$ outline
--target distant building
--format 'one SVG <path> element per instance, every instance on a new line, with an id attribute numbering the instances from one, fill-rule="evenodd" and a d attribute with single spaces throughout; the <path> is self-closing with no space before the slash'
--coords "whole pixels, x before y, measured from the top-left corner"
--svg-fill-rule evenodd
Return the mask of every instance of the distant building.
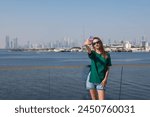
<path id="1" fill-rule="evenodd" d="M 11 39 L 10 45 L 10 49 L 13 49 L 14 47 L 13 41 Z"/>
<path id="2" fill-rule="evenodd" d="M 13 45 L 14 43 L 14 49 L 17 49 L 18 47 L 18 38 L 16 38 L 12 41 L 14 41 Z"/>
<path id="3" fill-rule="evenodd" d="M 18 38 L 16 38 L 12 40 L 10 40 L 9 36 L 6 36 L 5 41 L 5 48 L 8 49 L 15 49 L 19 48 L 18 43 Z"/>
<path id="4" fill-rule="evenodd" d="M 73 47 L 69 50 L 72 52 L 81 52 L 82 50 L 82 48 L 80 47 Z"/>
<path id="5" fill-rule="evenodd" d="M 10 41 L 9 36 L 6 36 L 5 41 L 5 49 L 10 49 Z"/>
<path id="6" fill-rule="evenodd" d="M 146 50 L 150 49 L 149 48 L 149 43 L 147 41 L 143 40 L 142 41 L 141 45 L 143 49 L 144 48 Z"/>
<path id="7" fill-rule="evenodd" d="M 27 43 L 26 48 L 30 48 L 30 41 L 27 41 Z"/>
<path id="8" fill-rule="evenodd" d="M 149 46 L 147 41 L 143 40 L 141 44 L 142 44 L 142 47 L 148 47 Z"/>
<path id="9" fill-rule="evenodd" d="M 131 49 L 131 43 L 129 41 L 125 41 L 124 43 L 123 41 L 123 48 L 126 49 Z"/>

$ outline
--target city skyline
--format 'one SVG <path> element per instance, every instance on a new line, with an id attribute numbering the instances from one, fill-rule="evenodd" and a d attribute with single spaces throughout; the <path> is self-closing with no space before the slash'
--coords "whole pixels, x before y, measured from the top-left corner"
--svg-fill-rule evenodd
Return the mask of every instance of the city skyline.
<path id="1" fill-rule="evenodd" d="M 82 49 L 83 45 L 84 44 L 77 42 L 79 41 L 75 41 L 68 37 L 63 38 L 65 39 L 60 40 L 50 41 L 46 43 L 32 43 L 29 41 L 28 41 L 25 43 L 24 43 L 21 45 L 18 38 L 16 37 L 17 38 L 12 38 L 7 35 L 5 38 L 5 49 L 24 49 L 39 48 L 39 49 L 42 48 L 69 48 L 67 49 L 74 47 L 81 47 Z M 132 46 L 136 47 L 139 47 L 143 45 L 145 45 L 146 42 L 147 46 L 150 46 L 150 44 L 144 37 L 143 35 L 140 40 L 113 40 L 108 39 L 107 42 L 108 43 L 102 43 L 106 46 L 114 45 L 118 45 L 128 42 L 126 43 L 130 43 Z M 145 44 L 142 44 L 143 43 Z"/>
<path id="2" fill-rule="evenodd" d="M 127 41 L 136 40 L 140 40 L 144 36 L 147 41 L 150 42 L 150 32 L 149 34 L 150 26 L 150 18 L 149 14 L 150 10 L 150 0 L 125 0 L 127 1 L 111 0 L 107 1 L 101 0 L 78 0 L 74 1 L 66 0 L 59 1 L 61 0 L 21 0 L 23 1 L 15 0 L 1 0 L 0 3 L 0 48 L 5 48 L 5 38 L 8 34 L 12 38 L 18 38 L 22 45 L 27 42 L 36 43 L 43 43 L 54 42 L 57 40 L 63 40 L 65 36 L 70 38 L 74 41 L 81 43 L 87 38 L 92 35 L 93 36 L 98 36 L 102 38 L 105 44 L 109 40 L 129 40 Z"/>
<path id="3" fill-rule="evenodd" d="M 5 47 L 3 48 L 8 49 L 14 49 L 29 48 L 67 48 L 78 47 L 82 46 L 82 44 L 77 42 L 78 41 L 75 41 L 68 37 L 66 37 L 62 40 L 56 40 L 52 42 L 50 41 L 46 43 L 42 42 L 44 43 L 32 43 L 29 41 L 25 42 L 27 43 L 22 43 L 22 45 L 20 44 L 20 40 L 16 37 L 17 38 L 12 38 L 7 35 L 5 38 Z"/>

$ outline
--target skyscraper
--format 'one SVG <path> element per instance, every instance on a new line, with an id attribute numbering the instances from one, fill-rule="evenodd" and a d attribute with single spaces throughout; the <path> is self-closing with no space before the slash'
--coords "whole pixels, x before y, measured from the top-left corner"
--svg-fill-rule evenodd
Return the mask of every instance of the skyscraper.
<path id="1" fill-rule="evenodd" d="M 16 37 L 14 40 L 14 49 L 17 49 L 18 47 L 18 39 Z"/>
<path id="2" fill-rule="evenodd" d="M 6 36 L 5 41 L 5 49 L 10 49 L 10 43 L 9 36 Z"/>

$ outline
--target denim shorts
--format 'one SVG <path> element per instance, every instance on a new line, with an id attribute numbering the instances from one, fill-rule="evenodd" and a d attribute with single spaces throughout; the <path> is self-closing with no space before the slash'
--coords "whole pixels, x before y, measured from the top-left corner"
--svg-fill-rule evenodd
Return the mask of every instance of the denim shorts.
<path id="1" fill-rule="evenodd" d="M 104 85 L 103 87 L 101 83 L 92 83 L 89 81 L 91 72 L 90 71 L 87 77 L 86 86 L 87 91 L 88 90 L 92 89 L 99 90 L 105 90 L 105 89 Z"/>

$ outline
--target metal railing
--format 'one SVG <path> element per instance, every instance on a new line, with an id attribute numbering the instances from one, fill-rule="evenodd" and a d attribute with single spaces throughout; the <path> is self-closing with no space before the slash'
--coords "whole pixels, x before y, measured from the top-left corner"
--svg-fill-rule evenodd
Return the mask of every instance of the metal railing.
<path id="1" fill-rule="evenodd" d="M 89 70 L 89 66 L 81 65 L 77 65 L 79 66 L 14 66 L 10 66 L 0 67 L 0 99 L 57 99 L 72 100 L 70 99 L 85 100 L 90 99 L 89 93 L 88 92 L 85 87 L 86 78 L 88 74 Z M 125 64 L 127 65 L 116 64 L 111 67 L 108 81 L 106 89 L 106 99 L 112 99 L 110 100 L 119 99 L 150 99 L 150 79 L 149 81 L 150 71 L 149 73 L 150 64 Z"/>

